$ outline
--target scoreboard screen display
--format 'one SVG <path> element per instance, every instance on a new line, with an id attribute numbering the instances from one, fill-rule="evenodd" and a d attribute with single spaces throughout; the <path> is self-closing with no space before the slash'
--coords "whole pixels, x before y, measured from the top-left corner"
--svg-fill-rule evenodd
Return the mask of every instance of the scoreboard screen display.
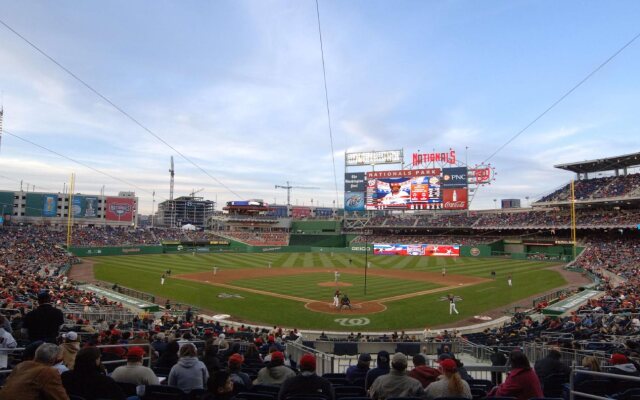
<path id="1" fill-rule="evenodd" d="M 466 177 L 467 169 L 459 167 L 455 168 L 439 168 L 408 170 L 367 172 L 365 206 L 366 210 L 387 210 L 391 209 L 406 210 L 463 210 L 468 208 L 468 193 Z"/>

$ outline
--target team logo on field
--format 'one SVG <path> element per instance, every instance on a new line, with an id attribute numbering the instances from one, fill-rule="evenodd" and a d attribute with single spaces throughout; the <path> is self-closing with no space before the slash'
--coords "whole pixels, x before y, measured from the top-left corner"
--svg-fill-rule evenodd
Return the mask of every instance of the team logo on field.
<path id="1" fill-rule="evenodd" d="M 470 254 L 473 256 L 479 256 L 481 252 L 479 248 L 474 247 L 470 249 Z"/>
<path id="2" fill-rule="evenodd" d="M 367 318 L 362 317 L 364 318 L 341 318 L 333 320 L 343 326 L 347 326 L 351 327 L 356 326 L 361 326 L 370 324 L 370 320 Z"/>
<path id="3" fill-rule="evenodd" d="M 116 203 L 114 204 L 109 204 L 109 211 L 115 214 L 120 217 L 131 212 L 132 208 L 131 204 L 121 203 Z"/>
<path id="4" fill-rule="evenodd" d="M 230 298 L 234 298 L 243 299 L 244 297 L 240 295 L 236 294 L 223 293 L 219 293 L 216 297 L 226 299 Z"/>

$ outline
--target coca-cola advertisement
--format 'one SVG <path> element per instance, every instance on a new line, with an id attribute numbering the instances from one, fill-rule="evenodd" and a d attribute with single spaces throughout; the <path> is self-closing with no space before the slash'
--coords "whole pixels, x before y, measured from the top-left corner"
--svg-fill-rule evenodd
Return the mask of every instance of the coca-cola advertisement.
<path id="1" fill-rule="evenodd" d="M 441 189 L 442 194 L 443 209 L 448 210 L 463 210 L 468 208 L 468 193 L 467 188 L 456 188 L 446 189 L 445 188 Z"/>

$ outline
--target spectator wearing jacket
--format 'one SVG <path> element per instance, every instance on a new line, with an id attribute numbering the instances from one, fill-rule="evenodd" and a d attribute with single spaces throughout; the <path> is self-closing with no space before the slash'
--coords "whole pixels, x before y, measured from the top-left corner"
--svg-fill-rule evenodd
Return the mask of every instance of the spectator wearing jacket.
<path id="1" fill-rule="evenodd" d="M 376 367 L 372 369 L 367 373 L 365 383 L 365 389 L 368 390 L 376 379 L 380 376 L 388 374 L 390 370 L 390 357 L 388 352 L 383 350 L 379 352 L 377 356 Z"/>
<path id="2" fill-rule="evenodd" d="M 374 400 L 385 400 L 394 397 L 419 397 L 423 395 L 424 391 L 421 382 L 416 379 L 409 376 L 406 371 L 408 363 L 408 357 L 402 353 L 395 353 L 391 359 L 391 368 L 389 373 L 378 377 L 372 384 L 369 390 L 369 397 Z"/>
<path id="3" fill-rule="evenodd" d="M 195 346 L 191 343 L 186 343 L 179 349 L 179 359 L 177 364 L 172 367 L 168 379 L 168 384 L 179 388 L 187 393 L 194 389 L 205 389 L 209 375 L 205 364 L 197 358 L 197 351 Z"/>
<path id="4" fill-rule="evenodd" d="M 371 357 L 369 353 L 363 353 L 359 356 L 357 364 L 349 367 L 346 371 L 346 378 L 348 382 L 352 385 L 358 382 L 362 382 L 363 384 L 367 374 L 370 368 Z"/>
<path id="5" fill-rule="evenodd" d="M 271 359 L 268 364 L 268 365 L 259 370 L 257 378 L 253 382 L 254 384 L 277 385 L 281 385 L 286 379 L 295 376 L 295 372 L 290 368 L 284 365 L 284 354 L 279 351 L 271 352 Z"/>
<path id="6" fill-rule="evenodd" d="M 440 363 L 440 368 L 443 374 L 439 376 L 437 381 L 432 383 L 426 388 L 425 395 L 425 400 L 431 400 L 443 397 L 451 397 L 472 399 L 472 396 L 469 384 L 460 376 L 456 362 L 452 359 L 443 359 Z"/>
<path id="7" fill-rule="evenodd" d="M 24 319 L 23 329 L 27 330 L 28 336 L 30 341 L 35 341 L 40 340 L 51 343 L 55 343 L 60 327 L 64 322 L 62 311 L 54 307 L 51 302 L 51 297 L 48 291 L 41 291 L 37 297 L 39 306 L 27 314 Z"/>
<path id="8" fill-rule="evenodd" d="M 80 350 L 76 356 L 74 368 L 62 374 L 62 382 L 67 393 L 85 398 L 87 400 L 105 399 L 118 400 L 124 400 L 126 397 L 116 382 L 111 378 L 105 375 L 105 368 L 100 364 L 101 356 L 100 351 L 95 347 L 88 347 Z"/>
<path id="9" fill-rule="evenodd" d="M 68 400 L 69 398 L 63 386 L 59 372 L 53 366 L 57 360 L 59 353 L 59 347 L 50 343 L 44 343 L 37 348 L 34 361 L 23 361 L 14 368 L 0 391 L 0 400 L 12 400 L 16 399 L 27 400 L 38 400 L 43 398 L 50 400 Z"/>
<path id="10" fill-rule="evenodd" d="M 426 358 L 421 354 L 416 354 L 413 358 L 414 369 L 409 372 L 409 376 L 418 380 L 419 380 L 423 387 L 426 388 L 430 384 L 436 381 L 441 374 L 437 369 L 430 367 L 426 365 Z"/>
<path id="11" fill-rule="evenodd" d="M 519 400 L 527 400 L 536 397 L 543 397 L 543 392 L 538 378 L 534 369 L 531 368 L 529 360 L 523 352 L 519 351 L 511 351 L 510 358 L 511 369 L 504 383 L 493 388 L 488 395 L 488 397 L 498 396 L 499 397 L 515 397 Z"/>
<path id="12" fill-rule="evenodd" d="M 150 368 L 143 365 L 144 350 L 140 347 L 131 347 L 127 354 L 127 364 L 116 368 L 110 376 L 117 382 L 129 383 L 137 385 L 158 385 L 159 383 L 158 377 L 155 374 Z"/>
<path id="13" fill-rule="evenodd" d="M 278 400 L 285 400 L 288 396 L 297 395 L 321 395 L 328 400 L 334 400 L 335 397 L 333 388 L 330 382 L 326 379 L 315 374 L 316 366 L 316 358 L 310 354 L 304 354 L 299 361 L 300 374 L 289 378 L 284 381 L 281 386 L 278 395 Z"/>

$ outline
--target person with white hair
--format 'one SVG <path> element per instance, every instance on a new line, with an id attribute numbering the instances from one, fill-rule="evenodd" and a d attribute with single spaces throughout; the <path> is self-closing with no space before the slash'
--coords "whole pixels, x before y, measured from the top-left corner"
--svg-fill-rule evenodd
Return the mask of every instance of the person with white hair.
<path id="1" fill-rule="evenodd" d="M 50 343 L 44 343 L 36 349 L 34 361 L 24 361 L 17 365 L 12 371 L 0 392 L 0 400 L 25 399 L 31 399 L 46 398 L 52 400 L 70 400 L 62 384 L 61 376 L 53 366 L 56 362 L 60 353 L 60 349 L 57 345 Z"/>
<path id="2" fill-rule="evenodd" d="M 0 315 L 0 369 L 6 369 L 8 365 L 8 354 L 10 350 L 6 349 L 13 349 L 17 347 L 17 343 L 12 334 L 4 329 L 4 323 L 6 320 L 4 316 Z"/>

